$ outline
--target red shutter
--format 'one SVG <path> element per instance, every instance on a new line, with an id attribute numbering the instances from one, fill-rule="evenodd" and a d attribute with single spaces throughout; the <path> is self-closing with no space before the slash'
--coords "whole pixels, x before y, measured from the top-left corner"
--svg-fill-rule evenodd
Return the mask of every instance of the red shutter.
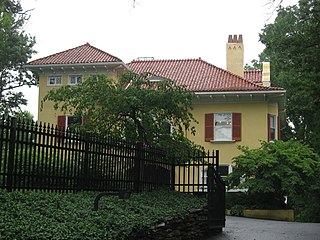
<path id="1" fill-rule="evenodd" d="M 271 139 L 270 126 L 270 115 L 268 112 L 267 117 L 267 139 L 269 143 Z"/>
<path id="2" fill-rule="evenodd" d="M 66 123 L 66 116 L 58 116 L 57 121 L 58 132 L 57 133 L 57 137 L 56 139 L 58 144 L 63 143 L 64 135 L 65 135 Z"/>
<path id="3" fill-rule="evenodd" d="M 61 130 L 65 130 L 66 126 L 66 116 L 58 116 L 57 123 L 58 128 Z"/>
<path id="4" fill-rule="evenodd" d="M 281 140 L 281 136 L 280 125 L 280 118 L 281 117 L 277 116 L 277 132 L 278 140 Z"/>
<path id="5" fill-rule="evenodd" d="M 205 114 L 205 141 L 208 142 L 209 142 L 214 139 L 214 114 L 212 113 L 207 113 L 209 114 Z"/>
<path id="6" fill-rule="evenodd" d="M 241 113 L 232 113 L 232 140 L 239 141 L 241 141 Z"/>

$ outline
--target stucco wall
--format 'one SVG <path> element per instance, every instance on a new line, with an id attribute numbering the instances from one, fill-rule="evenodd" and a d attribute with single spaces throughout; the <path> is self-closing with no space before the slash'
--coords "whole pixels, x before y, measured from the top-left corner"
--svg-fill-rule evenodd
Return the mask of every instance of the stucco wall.
<path id="1" fill-rule="evenodd" d="M 249 146 L 251 148 L 256 148 L 260 146 L 260 141 L 267 141 L 267 114 L 270 113 L 277 115 L 277 104 L 270 105 L 266 102 L 262 103 L 229 103 L 225 104 L 221 103 L 217 104 L 212 104 L 194 105 L 192 113 L 199 123 L 195 125 L 196 129 L 196 133 L 194 136 L 189 133 L 187 134 L 190 139 L 196 143 L 203 146 L 207 150 L 220 150 L 220 163 L 230 164 L 233 157 L 239 155 L 240 151 L 237 149 L 237 145 Z M 241 113 L 241 141 L 229 142 L 205 142 L 205 137 L 204 133 L 205 113 L 218 113 L 216 112 L 223 113 L 233 113 L 231 112 Z"/>
<path id="2" fill-rule="evenodd" d="M 72 115 L 72 113 L 64 113 L 59 110 L 54 110 L 53 106 L 54 104 L 53 102 L 47 101 L 43 103 L 43 105 L 40 103 L 50 90 L 56 89 L 60 87 L 68 84 L 68 81 L 69 75 L 83 75 L 84 82 L 89 75 L 82 72 L 75 72 L 77 73 L 55 74 L 49 74 L 51 73 L 41 74 L 39 77 L 39 100 L 38 117 L 38 121 L 43 123 L 47 123 L 55 125 L 57 124 L 57 116 L 62 115 Z M 47 84 L 48 80 L 48 76 L 54 76 L 57 75 L 61 75 L 62 77 L 62 84 L 57 86 L 53 85 L 50 86 Z M 107 76 L 114 79 L 116 78 L 116 74 L 117 73 L 111 72 L 107 74 Z M 43 106 L 42 110 L 41 106 Z"/>

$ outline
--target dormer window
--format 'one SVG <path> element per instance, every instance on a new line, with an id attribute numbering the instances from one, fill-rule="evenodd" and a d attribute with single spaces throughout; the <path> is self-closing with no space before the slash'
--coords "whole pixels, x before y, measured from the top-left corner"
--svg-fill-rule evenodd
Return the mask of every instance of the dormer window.
<path id="1" fill-rule="evenodd" d="M 82 83 L 82 75 L 70 75 L 69 78 L 69 85 L 75 85 L 81 83 Z"/>

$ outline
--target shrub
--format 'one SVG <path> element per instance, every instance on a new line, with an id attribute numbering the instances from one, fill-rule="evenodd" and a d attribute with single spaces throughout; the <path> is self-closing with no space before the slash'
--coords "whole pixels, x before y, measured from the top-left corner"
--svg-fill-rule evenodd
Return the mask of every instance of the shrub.
<path id="1" fill-rule="evenodd" d="M 232 216 L 243 216 L 243 212 L 245 209 L 245 207 L 241 205 L 236 205 L 232 207 L 230 213 Z"/>
<path id="2" fill-rule="evenodd" d="M 175 217 L 185 215 L 190 209 L 203 207 L 206 203 L 206 199 L 200 199 L 191 195 L 167 190 L 160 190 L 138 194 L 132 194 L 129 199 L 124 200 L 114 196 L 107 196 L 100 199 L 98 211 L 93 211 L 93 203 L 97 193 L 91 192 L 69 193 L 65 194 L 27 191 L 23 192 L 17 191 L 9 193 L 0 189 L 0 239 L 122 239 L 129 235 L 133 230 L 138 230 L 152 227 L 161 222 Z"/>
<path id="3" fill-rule="evenodd" d="M 320 156 L 307 146 L 295 140 L 290 140 L 285 142 L 279 141 L 272 143 L 262 142 L 260 149 L 252 149 L 242 146 L 238 147 L 244 154 L 234 158 L 234 170 L 228 179 L 236 188 L 247 188 L 249 196 L 253 196 L 254 204 L 258 207 L 286 207 L 283 204 L 284 195 L 289 197 L 288 207 L 293 207 L 297 215 L 302 217 L 297 220 L 319 221 L 319 208 L 320 197 L 319 193 L 320 189 Z M 241 183 L 237 183 L 240 178 L 246 180 Z M 268 206 L 270 202 L 272 206 Z M 310 208 L 312 206 L 313 210 Z"/>

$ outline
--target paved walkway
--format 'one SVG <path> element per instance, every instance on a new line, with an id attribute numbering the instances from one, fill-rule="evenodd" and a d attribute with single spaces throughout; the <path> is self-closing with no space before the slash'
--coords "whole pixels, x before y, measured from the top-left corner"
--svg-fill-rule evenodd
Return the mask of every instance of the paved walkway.
<path id="1" fill-rule="evenodd" d="M 224 228 L 222 233 L 217 234 L 207 239 L 208 240 L 320 240 L 320 223 L 304 223 L 290 222 L 276 221 L 256 219 L 248 218 L 227 216 L 226 221 L 226 228 Z"/>

